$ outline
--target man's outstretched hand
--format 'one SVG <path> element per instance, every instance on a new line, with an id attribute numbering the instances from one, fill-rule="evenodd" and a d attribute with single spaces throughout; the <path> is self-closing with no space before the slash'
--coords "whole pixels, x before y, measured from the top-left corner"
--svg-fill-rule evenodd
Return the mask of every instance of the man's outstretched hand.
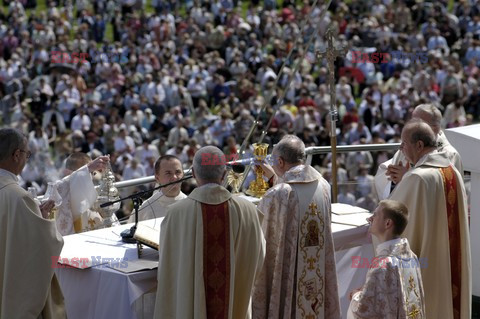
<path id="1" fill-rule="evenodd" d="M 91 172 L 96 171 L 103 172 L 107 166 L 110 161 L 110 160 L 109 156 L 100 156 L 88 164 L 87 165 L 89 171 Z"/>

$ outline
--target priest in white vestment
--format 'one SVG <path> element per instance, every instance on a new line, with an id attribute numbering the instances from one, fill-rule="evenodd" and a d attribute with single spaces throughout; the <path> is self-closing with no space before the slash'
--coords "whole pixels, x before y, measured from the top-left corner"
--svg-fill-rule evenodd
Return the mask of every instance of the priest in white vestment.
<path id="1" fill-rule="evenodd" d="M 409 222 L 404 233 L 410 244 L 412 251 L 421 259 L 428 263 L 427 267 L 422 268 L 422 275 L 425 293 L 426 318 L 438 318 L 447 319 L 454 318 L 471 319 L 472 276 L 470 249 L 470 240 L 468 222 L 465 186 L 461 175 L 451 163 L 446 152 L 437 152 L 435 135 L 429 125 L 417 120 L 408 123 L 403 129 L 401 149 L 407 159 L 414 167 L 407 172 L 391 194 L 390 199 L 399 201 L 406 205 L 409 211 Z"/>
<path id="2" fill-rule="evenodd" d="M 27 140 L 19 131 L 12 129 L 0 129 L 0 204 L 0 318 L 11 319 L 66 318 L 63 297 L 52 267 L 52 259 L 60 254 L 63 244 L 62 236 L 57 232 L 54 221 L 43 218 L 39 207 L 34 200 L 24 189 L 19 186 L 17 176 L 23 169 L 31 154 L 28 149 Z"/>
<path id="3" fill-rule="evenodd" d="M 253 298 L 253 316 L 258 319 L 273 318 L 320 318 L 331 319 L 340 318 L 340 311 L 334 249 L 330 220 L 331 203 L 330 186 L 318 171 L 310 166 L 303 164 L 305 157 L 305 144 L 295 135 L 286 135 L 274 148 L 272 154 L 274 160 L 273 169 L 278 177 L 276 185 L 267 191 L 257 207 L 264 215 L 262 227 L 266 240 L 266 260 L 255 286 Z M 263 165 L 265 174 L 270 178 L 276 178 L 270 168 Z"/>
<path id="4" fill-rule="evenodd" d="M 347 319 L 408 319 L 412 318 L 421 319 L 426 319 L 424 305 L 424 295 L 421 271 L 422 264 L 411 250 L 407 239 L 400 237 L 408 223 L 408 209 L 402 203 L 391 200 L 383 200 L 379 204 L 374 213 L 368 220 L 371 224 L 369 232 L 377 237 L 381 242 L 376 249 L 376 255 L 370 264 L 365 283 L 359 291 L 353 293 Z M 357 263 L 361 268 L 365 263 Z"/>
<path id="5" fill-rule="evenodd" d="M 450 143 L 441 129 L 442 114 L 434 104 L 419 104 L 414 110 L 412 114 L 412 119 L 420 119 L 427 123 L 432 129 L 436 135 L 437 150 L 440 152 L 445 152 L 448 158 L 461 174 L 463 177 L 463 168 L 460 155 Z M 400 150 L 395 153 L 393 158 L 379 165 L 375 178 L 375 186 L 378 198 L 380 200 L 388 198 L 391 192 L 392 186 L 392 181 L 396 184 L 398 184 L 410 166 L 404 154 Z"/>
<path id="6" fill-rule="evenodd" d="M 178 183 L 156 190 L 150 198 L 149 198 L 140 206 L 138 214 L 138 221 L 141 221 L 161 217 L 165 217 L 168 206 L 187 197 L 181 190 L 181 183 Z M 178 157 L 171 155 L 165 155 L 159 158 L 158 158 L 154 165 L 156 182 L 161 185 L 176 181 L 183 178 L 183 172 L 182 165 Z M 135 222 L 135 212 L 133 211 L 129 218 L 129 222 Z"/>
<path id="7" fill-rule="evenodd" d="M 91 173 L 104 170 L 109 162 L 109 156 L 101 156 L 92 161 L 90 157 L 86 154 L 81 152 L 77 152 L 70 155 L 66 161 L 66 176 L 55 184 L 62 199 L 62 202 L 58 208 L 58 213 L 55 219 L 58 230 L 63 235 L 68 235 L 96 229 L 104 228 L 104 220 L 99 213 L 91 209 L 95 202 L 98 195 L 93 182 Z M 114 213 L 112 217 L 112 224 L 117 224 L 118 220 Z"/>
<path id="8" fill-rule="evenodd" d="M 158 272 L 158 282 L 154 317 L 158 319 L 173 318 L 192 318 L 197 319 L 216 318 L 243 319 L 251 317 L 251 297 L 254 281 L 263 264 L 265 248 L 265 241 L 262 233 L 259 213 L 254 204 L 246 200 L 234 196 L 225 188 L 221 186 L 226 170 L 224 163 L 224 154 L 216 147 L 208 146 L 200 149 L 195 155 L 193 161 L 193 174 L 199 186 L 185 199 L 170 206 L 161 227 Z M 205 163 L 201 163 L 204 155 L 219 159 Z"/>

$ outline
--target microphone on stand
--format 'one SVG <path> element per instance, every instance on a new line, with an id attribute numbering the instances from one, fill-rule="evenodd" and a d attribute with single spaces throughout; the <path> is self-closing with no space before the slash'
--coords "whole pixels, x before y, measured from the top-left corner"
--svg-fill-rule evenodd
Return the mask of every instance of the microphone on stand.
<path id="1" fill-rule="evenodd" d="M 193 177 L 193 175 L 187 175 L 181 179 L 161 185 L 157 186 L 152 190 L 147 190 L 138 192 L 126 197 L 113 201 L 106 202 L 100 205 L 100 207 L 105 207 L 110 206 L 118 202 L 123 201 L 128 199 L 132 199 L 134 205 L 135 215 L 135 223 L 132 227 L 121 232 L 122 241 L 128 243 L 136 243 L 137 241 L 133 238 L 137 227 L 138 221 L 138 210 L 142 202 L 142 197 L 151 192 L 159 189 L 165 187 L 175 184 L 180 183 Z"/>

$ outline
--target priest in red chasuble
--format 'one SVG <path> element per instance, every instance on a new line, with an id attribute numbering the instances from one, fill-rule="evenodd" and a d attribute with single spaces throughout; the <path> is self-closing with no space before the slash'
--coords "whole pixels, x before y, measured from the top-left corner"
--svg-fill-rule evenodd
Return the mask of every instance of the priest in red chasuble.
<path id="1" fill-rule="evenodd" d="M 196 152 L 193 162 L 193 173 L 198 185 L 187 198 L 169 206 L 166 216 L 162 223 L 160 239 L 157 293 L 154 318 L 222 318 L 243 319 L 251 317 L 251 297 L 254 281 L 263 264 L 264 258 L 265 241 L 262 232 L 259 212 L 253 203 L 234 196 L 221 185 L 226 171 L 224 155 L 217 147 L 207 146 Z"/>
<path id="2" fill-rule="evenodd" d="M 425 294 L 426 318 L 454 318 L 471 319 L 471 298 L 472 286 L 470 245 L 465 187 L 460 173 L 451 163 L 446 153 L 437 151 L 435 134 L 429 125 L 419 120 L 413 120 L 406 125 L 402 132 L 402 139 L 401 150 L 407 159 L 414 167 L 407 172 L 391 194 L 390 199 L 399 201 L 407 206 L 410 216 L 404 235 L 409 241 L 412 251 L 422 260 L 429 264 L 421 269 Z"/>
<path id="3" fill-rule="evenodd" d="M 266 177 L 276 179 L 276 185 L 267 191 L 258 206 L 264 217 L 262 226 L 266 239 L 266 260 L 255 286 L 253 298 L 253 316 L 258 319 L 273 318 L 322 318 L 333 319 L 340 318 L 340 313 L 333 241 L 330 224 L 331 201 L 330 196 L 330 186 L 318 171 L 308 165 L 304 165 L 305 153 L 305 146 L 301 139 L 292 135 L 286 135 L 274 148 L 272 154 L 274 159 L 273 172 L 269 166 L 263 166 Z"/>

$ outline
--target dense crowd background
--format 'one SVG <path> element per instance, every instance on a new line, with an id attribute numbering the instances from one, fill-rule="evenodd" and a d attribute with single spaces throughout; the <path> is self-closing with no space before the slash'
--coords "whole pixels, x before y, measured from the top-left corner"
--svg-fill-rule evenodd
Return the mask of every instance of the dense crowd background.
<path id="1" fill-rule="evenodd" d="M 180 158 L 185 168 L 189 168 L 194 154 L 202 145 L 215 144 L 228 154 L 236 153 L 263 105 L 267 104 L 266 110 L 260 114 L 260 127 L 250 140 L 254 143 L 276 107 L 279 109 L 268 132 L 267 142 L 273 144 L 288 132 L 300 136 L 307 146 L 330 145 L 328 115 L 330 100 L 326 63 L 316 59 L 315 51 L 325 49 L 324 33 L 329 25 L 337 32 L 336 40 L 351 51 L 336 61 L 336 94 L 339 107 L 338 144 L 358 144 L 398 142 L 403 124 L 409 119 L 412 109 L 420 103 L 433 103 L 443 112 L 443 128 L 467 125 L 480 119 L 480 3 L 476 1 L 399 1 L 385 0 L 333 1 L 325 17 L 319 20 L 323 6 L 310 0 L 277 2 L 272 0 L 244 2 L 233 0 L 196 1 L 154 0 L 150 3 L 132 0 L 114 1 L 49 1 L 45 10 L 36 10 L 36 0 L 4 1 L 0 13 L 0 101 L 1 125 L 18 128 L 29 136 L 29 146 L 33 155 L 21 176 L 24 186 L 36 186 L 42 193 L 48 181 L 61 177 L 63 161 L 73 150 L 87 152 L 95 157 L 101 154 L 110 154 L 113 171 L 119 181 L 152 175 L 154 161 L 159 155 L 172 154 Z M 385 153 L 359 152 L 339 155 L 340 201 L 374 210 L 376 203 L 371 184 L 377 165 L 392 155 Z M 427 53 L 428 62 L 389 55 L 387 63 L 352 63 L 352 51 L 387 53 L 394 51 Z M 51 63 L 52 53 L 58 51 L 68 53 L 88 53 L 87 60 L 76 63 Z M 313 164 L 329 179 L 330 156 L 315 156 Z M 275 87 L 280 68 L 291 48 L 294 50 Z M 313 45 L 304 52 L 303 45 L 314 35 Z M 300 63 L 297 73 L 292 74 L 296 62 Z M 294 78 L 289 88 L 287 84 L 290 75 Z M 319 35 L 312 34 L 318 25 Z"/>

